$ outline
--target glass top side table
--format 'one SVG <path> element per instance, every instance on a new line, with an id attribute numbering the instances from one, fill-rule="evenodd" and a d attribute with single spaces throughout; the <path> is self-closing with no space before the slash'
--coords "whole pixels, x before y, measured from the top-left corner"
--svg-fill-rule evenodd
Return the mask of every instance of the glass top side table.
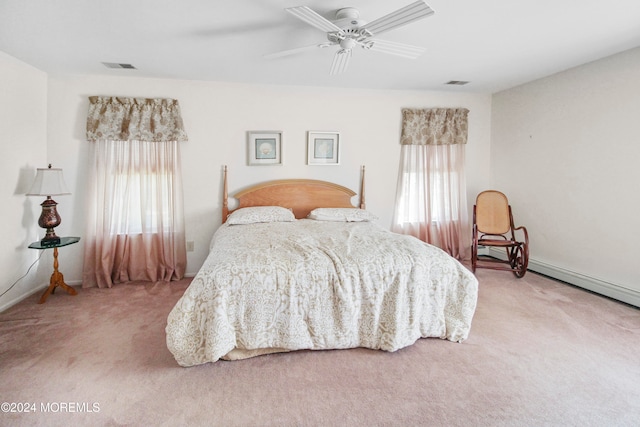
<path id="1" fill-rule="evenodd" d="M 58 271 L 58 248 L 77 243 L 80 239 L 80 237 L 61 237 L 59 243 L 53 244 L 43 244 L 39 241 L 31 243 L 28 247 L 32 249 L 37 249 L 41 250 L 54 248 L 53 254 L 54 260 L 53 264 L 54 270 L 50 280 L 50 285 L 41 297 L 38 303 L 40 304 L 44 303 L 49 295 L 54 293 L 56 288 L 59 286 L 71 295 L 76 295 L 77 291 L 64 282 L 63 274 Z"/>

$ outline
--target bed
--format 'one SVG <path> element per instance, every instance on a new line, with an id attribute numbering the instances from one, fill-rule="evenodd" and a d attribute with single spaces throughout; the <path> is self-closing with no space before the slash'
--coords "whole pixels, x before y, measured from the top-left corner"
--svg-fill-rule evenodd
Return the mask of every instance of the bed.
<path id="1" fill-rule="evenodd" d="M 166 330 L 167 346 L 179 365 L 187 367 L 220 360 L 237 360 L 275 352 L 339 349 L 362 347 L 392 352 L 413 344 L 421 338 L 435 337 L 460 343 L 468 337 L 477 299 L 478 282 L 471 272 L 448 254 L 415 238 L 390 232 L 375 222 L 375 216 L 366 210 L 364 199 L 364 169 L 361 176 L 359 205 L 353 206 L 350 200 L 357 194 L 348 188 L 329 182 L 305 179 L 269 181 L 236 193 L 237 208 L 232 210 L 228 207 L 227 175 L 225 166 L 222 223 L 212 238 L 209 255 L 189 286 L 168 315 Z"/>

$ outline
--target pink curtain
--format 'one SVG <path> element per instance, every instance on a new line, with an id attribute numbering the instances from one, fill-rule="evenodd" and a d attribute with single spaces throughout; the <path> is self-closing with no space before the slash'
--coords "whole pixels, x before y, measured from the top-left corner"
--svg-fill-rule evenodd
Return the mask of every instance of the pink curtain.
<path id="1" fill-rule="evenodd" d="M 186 266 L 186 249 L 179 145 L 181 140 L 186 140 L 178 105 L 176 100 L 158 100 L 92 97 L 87 122 L 87 134 L 91 147 L 89 187 L 83 275 L 83 287 L 110 287 L 115 283 L 134 281 L 168 281 L 183 278 Z"/>
<path id="2" fill-rule="evenodd" d="M 396 232 L 411 235 L 441 248 L 457 259 L 468 259 L 470 243 L 470 233 L 466 197 L 465 164 L 465 146 L 467 138 L 467 109 L 429 109 L 425 110 L 403 109 L 403 120 L 401 157 L 392 230 Z"/>

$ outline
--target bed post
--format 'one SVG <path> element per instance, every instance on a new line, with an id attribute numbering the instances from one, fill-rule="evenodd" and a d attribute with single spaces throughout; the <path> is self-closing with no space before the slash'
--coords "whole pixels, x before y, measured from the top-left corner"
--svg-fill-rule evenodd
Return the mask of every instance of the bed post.
<path id="1" fill-rule="evenodd" d="M 365 194 L 365 167 L 363 164 L 361 167 L 361 173 L 360 194 L 360 209 L 366 209 Z"/>
<path id="2" fill-rule="evenodd" d="M 229 212 L 228 209 L 228 192 L 227 169 L 227 165 L 223 165 L 223 196 L 222 219 L 223 225 L 226 221 Z"/>

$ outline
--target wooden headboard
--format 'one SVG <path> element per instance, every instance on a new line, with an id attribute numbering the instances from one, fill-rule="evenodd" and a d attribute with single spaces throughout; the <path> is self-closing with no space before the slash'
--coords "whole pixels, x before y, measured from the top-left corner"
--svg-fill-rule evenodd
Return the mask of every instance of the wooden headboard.
<path id="1" fill-rule="evenodd" d="M 350 189 L 334 183 L 319 180 L 303 179 L 286 179 L 269 181 L 252 186 L 233 195 L 239 202 L 237 209 L 255 206 L 280 206 L 292 209 L 297 219 L 305 218 L 311 210 L 320 207 L 356 207 L 351 202 L 351 198 L 357 194 Z M 224 165 L 224 180 L 222 222 L 224 223 L 230 213 L 228 205 L 228 188 L 227 167 Z M 365 209 L 364 186 L 364 165 L 361 169 L 360 196 L 359 208 Z"/>

